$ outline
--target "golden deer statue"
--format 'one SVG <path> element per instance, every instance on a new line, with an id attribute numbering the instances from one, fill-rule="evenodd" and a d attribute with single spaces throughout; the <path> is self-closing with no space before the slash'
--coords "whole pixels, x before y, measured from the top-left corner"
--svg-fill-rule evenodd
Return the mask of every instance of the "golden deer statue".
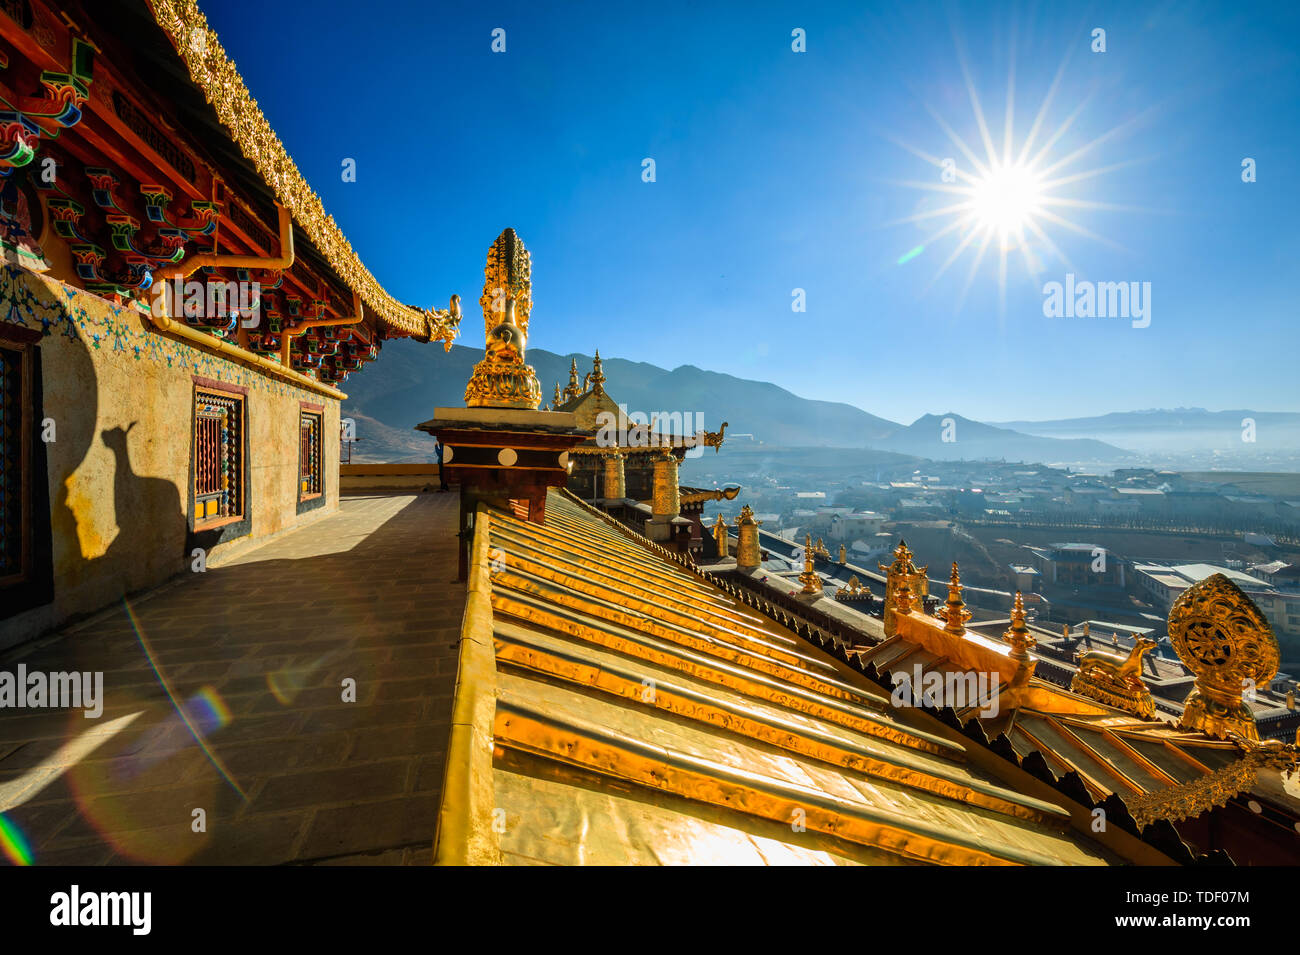
<path id="1" fill-rule="evenodd" d="M 1116 682 L 1130 682 L 1140 679 L 1139 675 L 1142 656 L 1156 646 L 1156 640 L 1139 636 L 1130 652 L 1126 655 L 1098 650 L 1088 651 L 1079 657 L 1079 672 L 1087 672 L 1091 675 L 1104 677 Z"/>

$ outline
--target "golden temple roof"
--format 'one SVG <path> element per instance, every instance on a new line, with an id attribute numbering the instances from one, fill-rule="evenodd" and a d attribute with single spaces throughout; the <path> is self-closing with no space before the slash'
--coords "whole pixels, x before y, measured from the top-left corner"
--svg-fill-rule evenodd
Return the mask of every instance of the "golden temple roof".
<path id="1" fill-rule="evenodd" d="M 1060 806 L 1010 789 L 970 763 L 964 744 L 917 728 L 880 687 L 796 633 L 747 606 L 665 551 L 563 491 L 550 491 L 543 525 L 482 504 L 477 514 L 452 737 L 435 853 L 439 862 L 553 863 L 1098 864 L 1117 860 L 1109 851 L 1072 827 Z"/>
<path id="2" fill-rule="evenodd" d="M 1123 686 L 1112 686 L 1113 700 L 1094 698 L 1034 676 L 1015 692 L 1010 673 L 1003 669 L 994 692 L 1011 703 L 988 716 L 974 703 L 951 713 L 963 725 L 976 718 L 989 739 L 1002 738 L 1010 747 L 1002 754 L 1059 784 L 1076 775 L 1083 802 L 1100 803 L 1117 796 L 1140 829 L 1158 820 L 1181 821 L 1226 803 L 1232 797 L 1253 787 L 1261 770 L 1288 770 L 1296 766 L 1296 747 L 1260 742 L 1233 734 L 1216 736 L 1124 708 Z M 894 636 L 875 646 L 851 651 L 857 666 L 888 674 L 906 673 L 912 682 L 933 672 L 945 684 L 951 675 L 996 669 L 978 661 L 1013 651 L 1006 638 L 1001 642 L 972 631 L 953 635 L 941 620 L 918 611 L 908 617 Z M 1008 635 L 1016 631 L 1015 614 Z M 1036 663 L 1031 653 L 1023 658 Z"/>

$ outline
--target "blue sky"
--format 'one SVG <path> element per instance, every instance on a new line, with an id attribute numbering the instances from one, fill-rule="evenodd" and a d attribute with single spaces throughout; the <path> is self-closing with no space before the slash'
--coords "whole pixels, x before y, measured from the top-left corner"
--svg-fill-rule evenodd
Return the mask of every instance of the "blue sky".
<path id="1" fill-rule="evenodd" d="M 454 291 L 468 304 L 461 341 L 482 345 L 477 305 L 487 247 L 504 226 L 515 226 L 534 256 L 531 346 L 703 368 L 774 382 L 806 397 L 845 401 L 897 421 L 950 410 L 981 420 L 1039 419 L 1158 407 L 1300 411 L 1296 358 L 1300 329 L 1300 4 L 1140 4 L 490 3 L 204 0 L 201 5 L 285 145 L 371 270 L 395 296 L 417 305 L 443 305 Z M 926 107 L 984 155 L 958 53 L 961 49 L 998 150 L 1014 61 L 1013 144 L 1020 146 L 1059 67 L 1066 64 L 1035 146 L 1078 110 L 1073 122 L 1043 156 L 1045 166 L 1091 146 L 1051 178 L 1103 169 L 1103 173 L 1053 188 L 1056 196 L 1108 207 L 1051 207 L 1101 240 L 1047 221 L 1042 227 L 1083 280 L 1151 282 L 1151 326 L 1137 329 L 1128 320 L 1044 318 L 1042 283 L 1063 280 L 1071 266 L 1031 236 L 1041 273 L 1036 281 L 1015 251 L 1001 292 L 995 247 L 968 283 L 974 244 L 937 278 L 960 233 L 925 242 L 951 218 L 898 221 L 955 200 L 907 182 L 940 183 L 940 171 L 898 144 L 972 168 Z M 1256 159 L 1257 182 L 1241 182 L 1242 158 Z M 506 53 L 491 52 L 491 30 L 506 29 Z M 792 289 L 805 289 L 807 312 L 791 312 Z M 1090 51 L 1095 27 L 1106 29 L 1106 53 Z M 791 51 L 792 29 L 806 30 L 806 53 Z M 343 159 L 356 159 L 357 182 L 342 182 Z M 655 159 L 656 182 L 642 182 L 642 159 Z"/>

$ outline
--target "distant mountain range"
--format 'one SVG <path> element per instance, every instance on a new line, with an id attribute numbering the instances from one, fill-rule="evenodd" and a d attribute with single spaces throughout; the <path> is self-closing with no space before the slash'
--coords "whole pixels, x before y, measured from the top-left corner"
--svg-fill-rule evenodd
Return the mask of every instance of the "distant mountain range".
<path id="1" fill-rule="evenodd" d="M 907 427 L 902 427 L 881 440 L 871 442 L 871 447 L 937 460 L 971 460 L 1000 459 L 1031 462 L 1118 462 L 1130 456 L 1128 452 L 1093 438 L 1037 436 L 970 420 L 955 413 L 941 415 L 926 414 Z"/>
<path id="2" fill-rule="evenodd" d="M 732 442 L 756 442 L 779 447 L 871 448 L 941 460 L 997 458 L 1032 461 L 1122 460 L 1126 453 L 1099 441 L 1035 436 L 983 424 L 955 415 L 927 415 L 905 426 L 843 403 L 802 398 L 776 385 L 683 365 L 670 371 L 647 363 L 611 358 L 603 359 L 607 392 L 631 411 L 705 413 L 704 427 L 713 432 L 724 420 Z M 349 379 L 343 386 L 348 395 L 342 414 L 355 420 L 359 442 L 353 459 L 377 461 L 429 460 L 434 440 L 411 428 L 432 417 L 436 407 L 461 407 L 465 400 L 465 385 L 484 351 L 453 344 L 451 352 L 399 338 L 385 344 L 378 364 Z M 580 376 L 591 370 L 590 355 L 560 355 L 533 347 L 527 357 L 542 384 L 543 403 L 550 401 L 555 384 L 568 384 L 570 362 L 576 357 Z M 956 441 L 943 441 L 943 419 L 953 418 Z"/>
<path id="3" fill-rule="evenodd" d="M 772 447 L 867 448 L 936 460 L 992 460 L 1122 466 L 1154 453 L 1202 452 L 1223 446 L 1246 452 L 1300 448 L 1300 414 L 1192 409 L 1141 411 L 1055 421 L 980 423 L 954 413 L 925 415 L 907 426 L 879 417 L 848 404 L 804 399 L 771 383 L 751 380 L 684 365 L 670 371 L 647 363 L 607 357 L 603 362 L 607 390 L 615 400 L 645 414 L 704 412 L 703 428 L 714 430 L 726 420 L 728 441 L 734 448 L 750 441 Z M 483 350 L 456 345 L 448 352 L 404 339 L 386 342 L 378 364 L 346 381 L 343 414 L 355 420 L 360 443 L 354 448 L 354 460 L 429 460 L 433 439 L 412 429 L 415 424 L 433 416 L 436 407 L 463 407 L 465 386 Z M 555 383 L 567 385 L 571 360 L 577 359 L 580 377 L 591 369 L 592 357 L 529 349 L 528 358 L 543 385 L 544 404 L 550 401 Z M 1253 419 L 1256 443 L 1242 442 L 1243 419 Z"/>
<path id="4" fill-rule="evenodd" d="M 1214 451 L 1240 453 L 1270 453 L 1293 452 L 1300 448 L 1300 412 L 1258 412 L 1244 409 L 1213 412 L 1200 408 L 1181 408 L 1169 410 L 1161 409 L 1114 413 L 1100 416 L 1046 421 L 1016 421 L 995 423 L 999 427 L 1037 436 L 1062 438 L 1091 437 L 1143 452 L 1172 454 Z"/>

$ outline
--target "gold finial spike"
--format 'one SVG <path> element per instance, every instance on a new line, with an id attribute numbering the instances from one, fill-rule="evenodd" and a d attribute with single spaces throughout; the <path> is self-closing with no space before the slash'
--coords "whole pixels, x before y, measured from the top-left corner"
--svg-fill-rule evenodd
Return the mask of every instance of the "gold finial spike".
<path id="1" fill-rule="evenodd" d="M 821 579 L 814 569 L 814 560 L 811 535 L 807 533 L 804 551 L 804 570 L 798 578 L 802 586 L 801 594 L 814 595 L 823 593 L 823 587 Z"/>
<path id="2" fill-rule="evenodd" d="M 846 545 L 841 544 L 839 548 L 839 557 L 838 562 L 843 565 L 847 563 L 847 554 Z"/>
<path id="3" fill-rule="evenodd" d="M 1012 647 L 1012 657 L 1016 659 L 1027 659 L 1029 649 L 1036 644 L 1036 639 L 1026 625 L 1022 592 L 1016 591 L 1010 618 L 1011 625 L 1004 633 L 1003 637 Z"/>
<path id="4" fill-rule="evenodd" d="M 558 382 L 555 383 L 553 398 L 553 406 L 557 408 L 562 403 L 560 386 Z"/>
<path id="5" fill-rule="evenodd" d="M 569 382 L 563 393 L 566 401 L 574 399 L 582 394 L 578 376 L 576 357 L 571 362 Z"/>
<path id="6" fill-rule="evenodd" d="M 944 611 L 945 630 L 949 633 L 959 636 L 964 636 L 966 630 L 965 623 L 971 618 L 971 613 L 965 609 L 961 594 L 962 589 L 959 575 L 958 564 L 953 561 L 950 580 L 948 597 Z"/>
<path id="7" fill-rule="evenodd" d="M 603 384 L 606 380 L 602 370 L 602 362 L 598 347 L 595 352 L 592 371 L 588 377 L 588 381 L 590 385 L 590 390 L 598 394 L 603 394 Z"/>

